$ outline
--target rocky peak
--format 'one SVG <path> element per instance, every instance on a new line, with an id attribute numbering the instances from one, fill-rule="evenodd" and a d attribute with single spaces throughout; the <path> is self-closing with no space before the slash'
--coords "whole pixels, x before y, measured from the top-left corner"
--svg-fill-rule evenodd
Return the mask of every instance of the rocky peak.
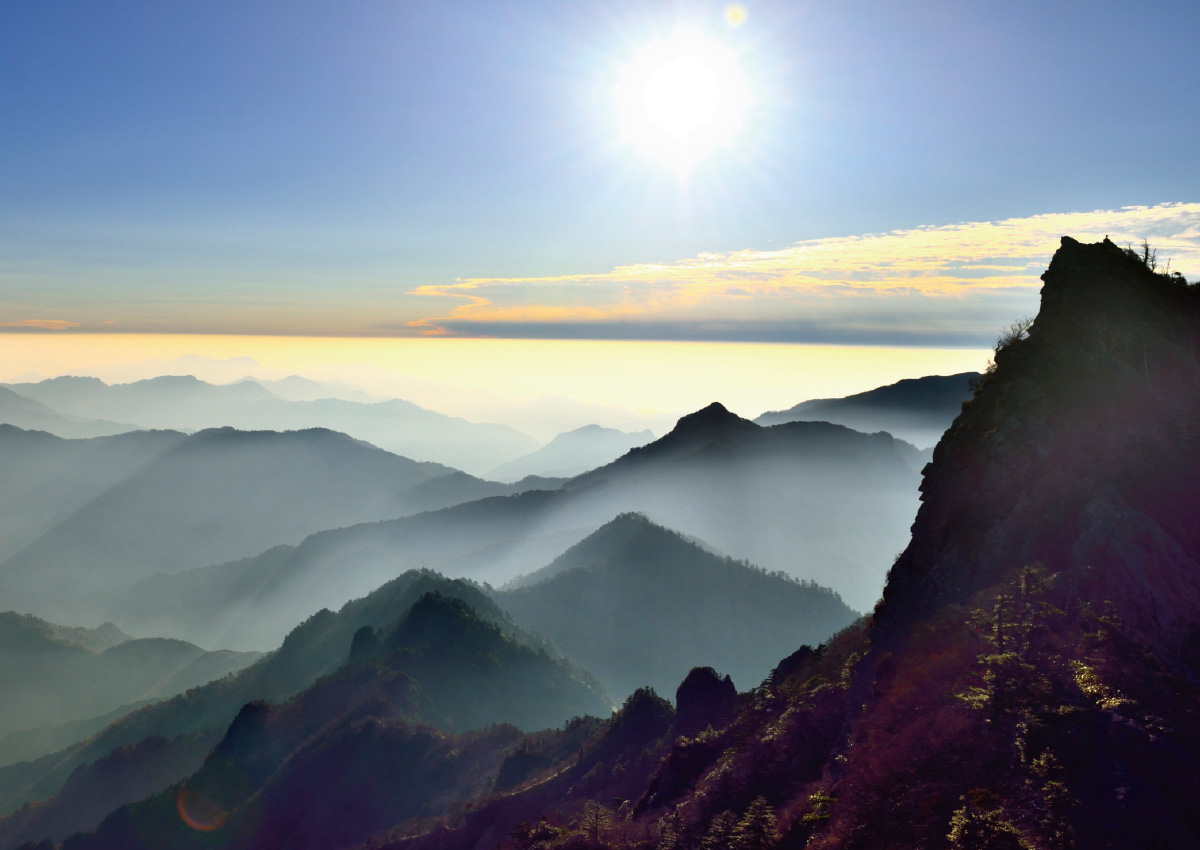
<path id="1" fill-rule="evenodd" d="M 937 447 L 922 484 L 922 501 L 909 546 L 894 565 L 876 620 L 877 637 L 884 641 L 904 633 L 904 624 L 945 602 L 961 602 L 1027 564 L 1044 564 L 1064 605 L 1112 602 L 1133 633 L 1162 649 L 1177 648 L 1200 632 L 1200 452 L 1200 292 L 1179 277 L 1153 273 L 1140 259 L 1107 240 L 1089 246 L 1066 236 L 1044 275 L 1041 308 L 1027 335 L 1003 341 L 995 365 Z"/>

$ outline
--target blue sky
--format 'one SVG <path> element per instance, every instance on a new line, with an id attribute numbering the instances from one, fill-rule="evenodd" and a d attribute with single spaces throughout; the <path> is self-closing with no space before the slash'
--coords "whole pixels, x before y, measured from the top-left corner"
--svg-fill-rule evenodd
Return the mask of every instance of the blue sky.
<path id="1" fill-rule="evenodd" d="M 720 3 L 206 2 L 8 3 L 0 14 L 0 327 L 95 331 L 373 336 L 429 334 L 953 345 L 986 344 L 1005 320 L 1036 309 L 1036 275 L 1057 245 L 1053 227 L 1156 243 L 1186 274 L 1200 273 L 1200 100 L 1199 3 L 886 1 L 745 2 L 746 23 L 731 28 Z M 735 143 L 695 164 L 685 178 L 637 154 L 615 132 L 611 92 L 621 69 L 643 43 L 681 29 L 703 31 L 736 55 L 754 99 Z M 779 267 L 777 251 L 798 250 L 843 260 L 851 244 L 856 264 L 835 280 L 810 262 Z M 935 269 L 913 245 L 932 229 L 958 235 L 935 243 L 946 261 Z M 995 242 L 964 247 L 962 222 Z"/>

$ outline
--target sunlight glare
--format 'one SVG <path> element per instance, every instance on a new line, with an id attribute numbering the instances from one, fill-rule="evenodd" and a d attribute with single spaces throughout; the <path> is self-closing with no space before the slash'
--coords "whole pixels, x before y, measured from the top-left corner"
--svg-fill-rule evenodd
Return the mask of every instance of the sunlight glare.
<path id="1" fill-rule="evenodd" d="M 686 173 L 696 162 L 719 148 L 729 146 L 740 127 L 749 99 L 744 78 L 732 52 L 702 35 L 682 32 L 670 38 L 653 41 L 639 50 L 621 74 L 615 91 L 622 137 L 642 154 L 682 173 Z"/>

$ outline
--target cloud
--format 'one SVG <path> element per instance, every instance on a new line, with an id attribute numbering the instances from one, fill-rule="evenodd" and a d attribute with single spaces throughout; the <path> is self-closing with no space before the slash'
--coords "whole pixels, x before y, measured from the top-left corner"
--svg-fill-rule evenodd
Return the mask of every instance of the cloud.
<path id="1" fill-rule="evenodd" d="M 1163 260 L 1184 273 L 1200 271 L 1200 203 L 1179 203 L 924 227 L 883 233 L 809 240 L 779 250 L 706 253 L 676 261 L 619 266 L 607 272 L 538 277 L 460 279 L 449 284 L 418 287 L 409 295 L 444 301 L 443 311 L 408 322 L 418 334 L 476 336 L 774 340 L 892 344 L 981 345 L 992 343 L 997 328 L 1020 315 L 1036 312 L 1039 278 L 1063 235 L 1094 242 L 1107 236 L 1119 244 L 1149 240 Z"/>
<path id="2" fill-rule="evenodd" d="M 30 330 L 59 331 L 75 329 L 81 327 L 81 323 L 57 319 L 26 319 L 18 321 L 0 322 L 0 329 L 13 330 Z"/>

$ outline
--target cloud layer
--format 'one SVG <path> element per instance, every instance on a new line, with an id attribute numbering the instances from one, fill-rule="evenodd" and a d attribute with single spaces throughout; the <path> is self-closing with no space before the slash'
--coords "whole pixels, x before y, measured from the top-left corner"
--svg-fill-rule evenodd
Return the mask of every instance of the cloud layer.
<path id="1" fill-rule="evenodd" d="M 670 339 L 878 344 L 959 345 L 990 344 L 1000 326 L 1021 315 L 1036 312 L 1040 276 L 1063 235 L 1094 242 L 1107 236 L 1119 244 L 1149 240 L 1161 259 L 1193 279 L 1200 268 L 1200 203 L 1181 203 L 926 227 L 904 231 L 805 241 L 780 250 L 704 254 L 679 261 L 621 266 L 607 272 L 546 277 L 461 279 L 450 284 L 420 286 L 408 294 L 441 302 L 442 312 L 411 320 L 407 326 L 420 334 L 530 338 Z"/>

